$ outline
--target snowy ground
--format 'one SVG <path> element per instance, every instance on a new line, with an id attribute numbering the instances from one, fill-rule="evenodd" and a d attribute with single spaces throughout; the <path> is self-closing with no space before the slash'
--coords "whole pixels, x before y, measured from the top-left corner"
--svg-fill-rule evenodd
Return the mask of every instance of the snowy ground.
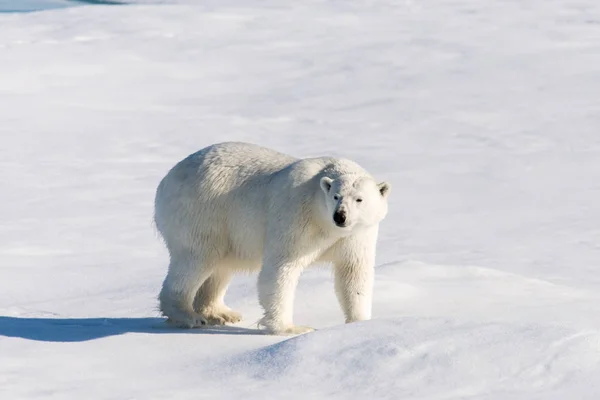
<path id="1" fill-rule="evenodd" d="M 122 6 L 95 6 L 64 0 L 0 0 L 0 25 L 0 222 L 0 398 L 5 399 L 285 398 L 472 399 L 596 399 L 600 398 L 600 6 L 596 0 L 533 0 L 525 2 L 496 0 L 348 1 L 237 1 L 131 1 Z M 290 339 L 259 334 L 254 325 L 260 315 L 252 276 L 235 279 L 227 298 L 231 306 L 245 314 L 244 322 L 226 329 L 168 330 L 161 325 L 156 299 L 168 258 L 151 222 L 154 189 L 165 172 L 182 157 L 209 144 L 226 140 L 246 140 L 300 156 L 331 154 L 354 158 L 381 179 L 393 183 L 389 215 L 381 227 L 373 321 L 343 326 L 328 270 L 314 269 L 303 275 L 296 306 L 296 322 L 316 327 L 319 331 Z"/>

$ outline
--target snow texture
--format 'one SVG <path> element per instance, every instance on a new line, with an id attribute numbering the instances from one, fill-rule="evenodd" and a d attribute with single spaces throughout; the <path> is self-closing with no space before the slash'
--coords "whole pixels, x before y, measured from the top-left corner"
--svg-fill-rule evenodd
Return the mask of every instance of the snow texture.
<path id="1" fill-rule="evenodd" d="M 93 1 L 43 0 L 0 0 L 0 196 L 0 397 L 8 399 L 241 398 L 326 398 L 531 400 L 600 398 L 600 134 L 600 3 L 594 0 L 477 1 L 473 0 L 392 0 L 124 1 L 125 5 L 92 5 Z M 236 326 L 188 330 L 167 329 L 157 311 L 157 297 L 169 258 L 152 225 L 153 194 L 159 181 L 175 162 L 208 144 L 228 140 L 250 141 L 301 157 L 325 155 L 350 157 L 393 186 L 388 217 L 381 226 L 377 261 L 373 320 L 345 325 L 335 298 L 330 271 L 317 268 L 304 273 L 298 291 L 294 321 L 318 328 L 316 332 L 291 338 L 266 335 L 255 327 L 261 313 L 256 296 L 256 276 L 236 277 L 225 300 L 246 318 Z"/>

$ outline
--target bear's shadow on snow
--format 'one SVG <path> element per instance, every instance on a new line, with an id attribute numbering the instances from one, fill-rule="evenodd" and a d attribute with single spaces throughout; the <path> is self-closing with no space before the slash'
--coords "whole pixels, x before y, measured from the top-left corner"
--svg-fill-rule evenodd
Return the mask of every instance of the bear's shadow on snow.
<path id="1" fill-rule="evenodd" d="M 261 335 L 266 333 L 262 330 L 231 326 L 214 326 L 191 329 L 179 329 L 167 325 L 164 318 L 24 318 L 0 316 L 0 337 L 14 337 L 38 341 L 55 342 L 80 342 L 129 333 L 164 334 L 215 334 L 238 335 Z"/>

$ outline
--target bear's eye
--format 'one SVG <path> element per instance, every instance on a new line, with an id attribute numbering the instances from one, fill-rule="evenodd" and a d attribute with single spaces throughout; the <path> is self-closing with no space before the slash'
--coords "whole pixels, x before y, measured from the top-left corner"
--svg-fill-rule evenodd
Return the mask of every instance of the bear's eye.
<path id="1" fill-rule="evenodd" d="M 356 201 L 357 202 L 359 203 L 363 201 L 363 199 L 359 198 L 357 198 Z"/>
<path id="2" fill-rule="evenodd" d="M 334 195 L 333 198 L 335 200 L 339 200 L 339 196 L 338 195 Z"/>

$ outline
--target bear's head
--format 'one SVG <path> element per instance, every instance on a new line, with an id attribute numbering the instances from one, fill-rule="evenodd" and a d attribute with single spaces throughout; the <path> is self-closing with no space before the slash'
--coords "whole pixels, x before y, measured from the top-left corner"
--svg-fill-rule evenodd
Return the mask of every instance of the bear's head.
<path id="1" fill-rule="evenodd" d="M 369 177 L 353 174 L 339 176 L 335 179 L 325 176 L 320 179 L 320 186 L 325 195 L 325 203 L 329 222 L 338 229 L 349 231 L 359 228 L 363 228 L 376 225 L 386 216 L 388 208 L 387 200 L 391 187 L 389 183 L 385 182 L 378 183 Z"/>

